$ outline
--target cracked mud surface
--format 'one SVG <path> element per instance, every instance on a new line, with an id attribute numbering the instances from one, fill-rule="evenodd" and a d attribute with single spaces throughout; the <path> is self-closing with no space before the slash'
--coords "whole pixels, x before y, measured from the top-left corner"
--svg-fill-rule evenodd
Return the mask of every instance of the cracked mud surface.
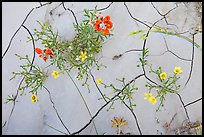
<path id="1" fill-rule="evenodd" d="M 129 123 L 127 127 L 124 127 L 124 132 L 132 134 L 176 134 L 176 130 L 180 127 L 185 120 L 196 121 L 202 121 L 202 76 L 202 58 L 202 32 L 195 33 L 201 15 L 197 3 L 124 3 L 120 2 L 116 3 L 76 3 L 72 2 L 58 3 L 35 3 L 3 3 L 3 27 L 2 59 L 3 75 L 2 100 L 10 94 L 16 95 L 16 101 L 12 104 L 2 104 L 2 126 L 3 134 L 96 134 L 92 122 L 94 121 L 99 134 L 115 134 L 115 129 L 111 128 L 111 121 L 112 117 L 117 116 L 125 117 Z M 91 119 L 78 93 L 71 80 L 62 75 L 58 80 L 48 79 L 42 91 L 47 90 L 48 92 L 42 92 L 40 99 L 41 100 L 37 105 L 30 103 L 30 96 L 19 96 L 19 92 L 17 88 L 25 78 L 20 78 L 14 81 L 9 81 L 12 71 L 19 70 L 19 62 L 14 55 L 16 53 L 23 55 L 28 54 L 32 61 L 43 66 L 48 66 L 36 59 L 32 50 L 41 43 L 32 41 L 26 44 L 26 37 L 33 35 L 33 29 L 38 27 L 36 20 L 49 23 L 58 31 L 62 39 L 71 40 L 75 35 L 73 23 L 79 24 L 83 19 L 83 8 L 93 9 L 96 4 L 103 15 L 110 15 L 114 24 L 114 36 L 105 42 L 101 52 L 97 57 L 108 67 L 99 71 L 95 70 L 91 72 L 93 80 L 91 85 L 91 94 L 88 90 L 81 86 L 81 82 L 74 79 L 75 82 L 79 87 L 91 111 L 92 118 Z M 146 46 L 150 49 L 150 56 L 146 59 L 157 67 L 161 66 L 166 72 L 173 70 L 174 66 L 181 66 L 184 72 L 180 80 L 181 88 L 178 94 L 168 95 L 165 102 L 165 106 L 159 112 L 155 112 L 156 107 L 148 104 L 143 100 L 143 93 L 146 90 L 144 86 L 146 81 L 156 83 L 154 78 L 148 72 L 148 68 L 142 67 L 137 67 L 139 59 L 139 55 Z M 135 78 L 140 90 L 135 95 L 134 101 L 137 105 L 133 111 L 130 110 L 127 104 L 115 103 L 115 109 L 108 112 L 105 110 L 111 101 L 97 100 L 100 96 L 100 92 L 105 93 L 110 91 L 99 86 L 95 86 L 94 79 L 100 77 L 107 83 L 113 83 L 120 87 L 120 84 L 115 81 L 116 77 L 120 78 L 125 77 L 129 82 L 126 86 L 131 83 Z M 156 25 L 168 28 L 172 32 L 184 35 L 189 38 L 192 42 L 174 36 L 157 33 L 150 33 L 151 28 Z M 130 32 L 142 29 L 148 30 L 149 37 L 144 41 L 139 40 L 134 36 L 127 36 Z M 114 95 L 110 94 L 114 100 L 120 93 Z M 195 43 L 201 46 L 200 48 L 195 48 Z M 74 71 L 71 75 L 73 77 L 76 75 Z M 20 12 L 14 12 L 20 9 Z M 26 7 L 23 10 L 22 6 Z"/>

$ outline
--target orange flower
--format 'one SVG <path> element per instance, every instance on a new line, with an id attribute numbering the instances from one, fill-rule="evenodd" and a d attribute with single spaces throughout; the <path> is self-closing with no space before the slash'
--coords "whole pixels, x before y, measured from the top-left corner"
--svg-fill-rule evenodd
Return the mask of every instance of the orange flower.
<path id="1" fill-rule="evenodd" d="M 45 50 L 45 53 L 46 55 L 50 55 L 50 58 L 54 57 L 53 56 L 53 52 L 48 48 Z"/>
<path id="2" fill-rule="evenodd" d="M 112 22 L 111 21 L 107 21 L 105 24 L 108 29 L 111 29 L 112 27 Z"/>
<path id="3" fill-rule="evenodd" d="M 108 29 L 102 29 L 102 31 L 103 35 L 107 35 L 110 34 Z"/>
<path id="4" fill-rule="evenodd" d="M 110 21 L 110 16 L 106 16 L 103 20 L 104 22 L 109 21 Z"/>
<path id="5" fill-rule="evenodd" d="M 52 54 L 51 50 L 48 48 L 45 50 L 45 54 L 48 55 Z"/>
<path id="6" fill-rule="evenodd" d="M 103 20 L 104 23 L 107 28 L 110 29 L 112 28 L 112 22 L 110 20 L 110 16 L 106 16 Z"/>
<path id="7" fill-rule="evenodd" d="M 45 62 L 48 58 L 49 55 L 51 59 L 53 56 L 53 52 L 48 48 L 43 50 L 43 52 L 40 48 L 36 48 L 35 50 L 37 54 L 41 54 L 38 56 L 43 59 Z"/>
<path id="8" fill-rule="evenodd" d="M 111 29 L 113 25 L 111 21 L 110 20 L 110 16 L 106 16 L 104 19 L 103 17 L 97 20 L 96 21 L 94 26 L 97 31 L 102 31 L 103 36 L 104 35 L 106 35 L 110 34 L 109 30 L 107 29 Z"/>
<path id="9" fill-rule="evenodd" d="M 94 26 L 97 31 L 99 31 L 103 28 L 100 27 L 101 21 L 102 20 L 96 20 L 96 22 Z"/>
<path id="10" fill-rule="evenodd" d="M 42 50 L 39 48 L 35 48 L 36 53 L 38 54 L 42 54 Z"/>
<path id="11" fill-rule="evenodd" d="M 47 57 L 43 57 L 43 60 L 46 61 L 47 59 Z"/>

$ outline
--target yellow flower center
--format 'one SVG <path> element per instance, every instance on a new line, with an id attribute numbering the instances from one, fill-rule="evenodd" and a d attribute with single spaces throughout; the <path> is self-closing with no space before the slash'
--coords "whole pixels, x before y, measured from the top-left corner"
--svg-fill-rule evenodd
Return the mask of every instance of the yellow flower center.
<path id="1" fill-rule="evenodd" d="M 55 79 L 56 78 L 59 76 L 59 72 L 54 70 L 53 70 L 52 75 Z"/>
<path id="2" fill-rule="evenodd" d="M 96 82 L 97 84 L 101 84 L 102 83 L 102 79 L 98 78 Z"/>
<path id="3" fill-rule="evenodd" d="M 81 52 L 80 56 L 78 57 L 81 58 L 82 62 L 84 62 L 84 61 L 87 57 L 86 53 L 87 54 L 86 52 Z"/>
<path id="4" fill-rule="evenodd" d="M 167 76 L 166 72 L 164 72 L 160 74 L 160 77 L 162 80 L 166 78 Z"/>
<path id="5" fill-rule="evenodd" d="M 32 102 L 36 102 L 38 100 L 36 95 L 34 93 L 31 97 Z"/>
<path id="6" fill-rule="evenodd" d="M 153 95 L 151 98 L 150 96 L 149 102 L 153 104 L 153 105 L 156 104 L 157 101 L 155 97 Z"/>
<path id="7" fill-rule="evenodd" d="M 174 73 L 177 74 L 181 74 L 183 71 L 182 72 L 181 67 L 175 67 L 174 69 Z"/>

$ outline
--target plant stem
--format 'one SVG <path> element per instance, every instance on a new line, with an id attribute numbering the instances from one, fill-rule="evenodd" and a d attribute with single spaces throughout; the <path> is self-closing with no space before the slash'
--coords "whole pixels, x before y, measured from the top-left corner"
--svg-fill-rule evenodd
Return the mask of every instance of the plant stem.
<path id="1" fill-rule="evenodd" d="M 92 116 L 87 104 L 85 100 L 78 87 L 73 79 L 69 73 L 69 72 L 66 71 L 68 70 L 65 70 L 71 80 L 74 84 L 77 89 L 77 90 L 79 93 L 82 99 L 89 114 L 92 119 Z M 97 136 L 98 134 L 95 123 L 93 120 L 93 123 Z"/>

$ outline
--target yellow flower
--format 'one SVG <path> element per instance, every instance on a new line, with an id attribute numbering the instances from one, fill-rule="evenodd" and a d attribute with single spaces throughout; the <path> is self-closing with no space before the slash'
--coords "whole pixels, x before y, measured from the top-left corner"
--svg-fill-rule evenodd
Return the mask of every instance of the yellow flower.
<path id="1" fill-rule="evenodd" d="M 155 97 L 153 96 L 152 95 L 149 99 L 149 102 L 153 104 L 154 105 L 155 105 L 157 101 Z"/>
<path id="2" fill-rule="evenodd" d="M 145 91 L 144 93 L 145 97 L 144 96 L 144 100 L 149 100 L 150 97 L 152 97 L 152 93 L 150 92 L 148 95 Z"/>
<path id="3" fill-rule="evenodd" d="M 34 102 L 38 101 L 38 99 L 36 95 L 34 93 L 31 97 L 32 102 Z"/>
<path id="4" fill-rule="evenodd" d="M 114 126 L 120 127 L 126 125 L 128 125 L 128 123 L 125 119 L 124 121 L 123 118 L 116 117 L 115 116 L 113 120 L 110 120 L 113 122 L 112 127 L 116 127 Z"/>
<path id="5" fill-rule="evenodd" d="M 181 67 L 175 67 L 174 69 L 174 73 L 177 74 L 181 74 L 183 71 L 182 72 Z"/>
<path id="6" fill-rule="evenodd" d="M 147 100 L 154 105 L 154 103 L 155 105 L 157 101 L 155 97 L 153 96 L 152 95 L 151 91 L 148 95 L 145 91 L 144 93 L 145 97 L 144 96 L 144 100 Z"/>
<path id="7" fill-rule="evenodd" d="M 52 75 L 55 79 L 59 76 L 59 72 L 55 70 L 53 70 Z"/>
<path id="8" fill-rule="evenodd" d="M 80 57 L 83 63 L 84 61 L 87 57 L 86 53 L 87 55 L 86 50 L 85 52 L 81 52 L 81 56 L 80 54 L 79 59 Z"/>
<path id="9" fill-rule="evenodd" d="M 162 80 L 166 78 L 167 76 L 166 72 L 164 72 L 160 74 L 160 77 Z"/>
<path id="10" fill-rule="evenodd" d="M 97 84 L 101 84 L 102 83 L 102 79 L 100 78 L 99 77 L 96 81 Z"/>

